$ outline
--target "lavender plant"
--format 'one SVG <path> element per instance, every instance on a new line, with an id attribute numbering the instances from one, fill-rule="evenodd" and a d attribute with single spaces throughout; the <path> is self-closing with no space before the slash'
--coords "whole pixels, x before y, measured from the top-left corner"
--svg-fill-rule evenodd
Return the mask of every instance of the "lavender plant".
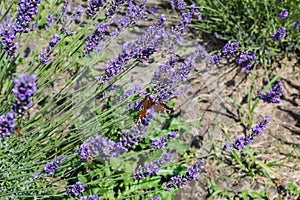
<path id="1" fill-rule="evenodd" d="M 0 199 L 30 199 L 34 198 L 67 199 L 173 199 L 176 192 L 193 181 L 201 179 L 204 162 L 201 158 L 209 158 L 216 155 L 215 148 L 203 153 L 196 152 L 190 141 L 183 141 L 184 137 L 192 135 L 191 122 L 181 120 L 180 116 L 186 111 L 175 108 L 181 106 L 176 100 L 189 92 L 186 86 L 193 74 L 212 70 L 212 61 L 217 64 L 235 56 L 237 64 L 251 77 L 259 56 L 254 48 L 240 36 L 229 42 L 216 54 L 208 54 L 200 44 L 191 51 L 184 51 L 183 44 L 192 23 L 208 16 L 204 8 L 182 1 L 169 1 L 168 12 L 158 13 L 151 11 L 147 1 L 102 1 L 90 0 L 79 3 L 67 0 L 59 1 L 20 0 L 17 2 L 0 1 L 2 12 L 0 26 L 1 46 L 0 67 Z M 261 91 L 254 86 L 249 91 L 248 129 L 252 124 L 252 114 L 260 99 L 267 103 L 279 103 L 283 91 L 281 85 L 275 82 L 280 78 L 277 74 Z M 291 21 L 295 15 L 293 9 L 286 7 L 275 15 L 281 20 L 280 29 L 276 32 L 275 27 L 267 33 L 265 39 L 275 45 L 280 45 L 292 38 Z M 261 136 L 270 118 L 267 118 L 252 128 L 251 133 L 225 144 L 226 150 L 241 150 L 254 141 L 255 136 Z M 136 29 L 140 31 L 139 37 L 129 39 Z M 206 141 L 209 145 L 218 141 L 209 137 Z M 200 67 L 200 62 L 209 63 L 211 67 Z M 297 21 L 293 20 L 293 29 L 297 29 Z M 259 91 L 252 100 L 254 88 Z M 199 124 L 203 120 L 199 118 L 193 119 Z M 192 112 L 199 112 L 198 108 L 192 108 Z M 202 86 L 196 85 L 198 91 Z"/>

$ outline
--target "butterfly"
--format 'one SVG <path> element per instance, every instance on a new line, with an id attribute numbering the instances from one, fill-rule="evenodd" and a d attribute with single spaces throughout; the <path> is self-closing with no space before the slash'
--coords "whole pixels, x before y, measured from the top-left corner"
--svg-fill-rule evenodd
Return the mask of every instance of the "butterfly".
<path id="1" fill-rule="evenodd" d="M 141 124 L 143 119 L 146 117 L 147 111 L 149 111 L 149 109 L 153 109 L 155 113 L 156 112 L 161 112 L 170 113 L 174 111 L 166 105 L 167 104 L 161 103 L 156 104 L 153 98 L 149 95 L 148 94 L 138 106 L 140 110 L 139 113 L 138 117 L 137 124 Z"/>

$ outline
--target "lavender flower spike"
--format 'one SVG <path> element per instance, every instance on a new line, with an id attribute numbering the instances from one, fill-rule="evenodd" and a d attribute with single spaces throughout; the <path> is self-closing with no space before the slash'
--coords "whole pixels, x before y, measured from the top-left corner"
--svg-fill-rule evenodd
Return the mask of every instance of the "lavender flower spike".
<path id="1" fill-rule="evenodd" d="M 36 75 L 30 75 L 20 74 L 17 79 L 13 79 L 13 86 L 14 84 L 12 91 L 15 97 L 15 101 L 12 104 L 12 111 L 14 115 L 18 115 L 21 116 L 24 114 L 25 110 L 31 107 L 31 101 L 30 96 L 31 98 L 36 91 L 35 76 Z"/>
<path id="2" fill-rule="evenodd" d="M 246 54 L 243 50 L 239 58 L 236 59 L 237 64 L 242 68 L 242 70 L 246 72 L 247 73 L 249 73 L 252 66 L 254 59 L 255 61 L 256 56 L 254 54 L 250 55 Z"/>
<path id="3" fill-rule="evenodd" d="M 165 137 L 160 137 L 160 139 L 155 139 L 152 141 L 152 145 L 151 148 L 154 149 L 162 149 L 167 143 L 168 142 L 175 138 L 175 137 L 177 133 L 178 132 L 173 131 L 171 132 Z"/>
<path id="4" fill-rule="evenodd" d="M 132 175 L 134 179 L 138 180 L 141 179 L 145 178 L 147 176 L 154 176 L 158 173 L 159 169 L 163 167 L 167 162 L 171 162 L 173 158 L 173 156 L 169 153 L 167 152 L 163 154 L 162 158 L 161 158 L 150 163 L 146 163 L 144 167 L 140 166 L 134 171 Z"/>
<path id="5" fill-rule="evenodd" d="M 9 112 L 7 115 L 4 114 L 0 116 L 0 135 L 3 139 L 4 138 L 8 136 L 12 133 L 14 126 L 14 119 L 13 114 Z"/>
<path id="6" fill-rule="evenodd" d="M 102 161 L 106 160 L 110 157 L 117 157 L 122 153 L 126 151 L 123 147 L 123 146 L 118 143 L 108 140 L 104 137 L 102 135 L 98 135 L 89 139 L 79 147 L 76 151 L 81 159 L 85 159 L 89 156 L 94 156 Z"/>
<path id="7" fill-rule="evenodd" d="M 251 138 L 256 138 L 254 137 L 259 136 L 263 134 L 264 129 L 266 129 L 266 126 L 269 122 L 270 118 L 271 117 L 267 115 L 264 120 L 265 121 L 259 122 L 258 123 L 255 127 L 254 126 L 251 130 Z"/>
<path id="8" fill-rule="evenodd" d="M 279 27 L 278 31 L 273 33 L 273 35 L 272 40 L 276 42 L 277 42 L 281 41 L 286 35 L 285 28 L 284 26 L 280 28 Z"/>
<path id="9" fill-rule="evenodd" d="M 50 42 L 49 41 L 49 45 L 41 54 L 40 52 L 39 59 L 43 64 L 48 64 L 50 60 L 50 56 L 52 52 L 51 51 L 58 43 L 60 39 L 58 35 L 59 34 L 55 34 L 52 38 Z"/>
<path id="10" fill-rule="evenodd" d="M 61 158 L 57 158 L 54 162 L 47 162 L 46 166 L 44 167 L 43 172 L 46 174 L 53 174 L 57 168 L 58 168 L 62 161 L 63 161 L 64 157 L 59 157 Z"/>
<path id="11" fill-rule="evenodd" d="M 300 18 L 296 23 L 292 25 L 293 30 L 294 29 L 297 29 L 300 25 Z"/>
<path id="12" fill-rule="evenodd" d="M 45 30 L 46 30 L 51 26 L 54 21 L 53 15 L 52 12 L 49 12 L 49 13 L 46 18 Z"/>
<path id="13" fill-rule="evenodd" d="M 90 18 L 91 18 L 97 14 L 97 13 L 102 7 L 106 2 L 106 0 L 89 0 L 88 2 L 88 6 L 86 10 L 86 15 Z"/>
<path id="14" fill-rule="evenodd" d="M 226 142 L 223 148 L 224 151 L 228 151 L 228 152 L 233 150 L 233 148 L 240 151 L 241 150 L 247 145 L 251 144 L 251 143 L 257 135 L 258 136 L 259 136 L 263 134 L 264 129 L 266 129 L 266 125 L 269 123 L 270 117 L 268 116 L 266 116 L 264 120 L 262 122 L 258 122 L 258 124 L 251 129 L 251 134 L 246 134 L 246 136 L 244 137 L 238 138 L 240 137 L 235 138 L 234 143 Z"/>
<path id="15" fill-rule="evenodd" d="M 203 160 L 201 161 L 197 161 L 192 167 L 188 167 L 186 170 L 186 174 L 184 175 L 175 176 L 171 178 L 171 183 L 169 182 L 164 183 L 164 190 L 170 192 L 171 190 L 169 189 L 174 188 L 181 188 L 185 185 L 187 185 L 190 181 L 195 180 L 197 180 L 201 171 L 204 166 L 204 162 Z"/>
<path id="16" fill-rule="evenodd" d="M 274 86 L 273 86 L 269 92 L 264 95 L 259 91 L 257 92 L 258 94 L 258 98 L 262 100 L 267 103 L 274 103 L 279 104 L 280 102 L 280 97 L 282 96 L 283 92 L 283 90 L 280 83 L 278 82 L 276 82 Z"/>
<path id="17" fill-rule="evenodd" d="M 38 14 L 38 8 L 42 1 L 40 0 L 19 0 L 18 3 L 19 7 L 17 9 L 16 20 L 15 31 L 18 32 L 22 33 L 26 33 L 34 29 L 35 25 L 30 23 L 34 20 L 34 16 Z"/>
<path id="18" fill-rule="evenodd" d="M 282 20 L 287 18 L 288 17 L 288 13 L 287 9 L 283 9 L 280 13 L 279 15 Z"/>
<path id="19" fill-rule="evenodd" d="M 76 182 L 68 191 L 67 189 L 67 194 L 70 196 L 77 196 L 84 191 L 84 185 L 82 183 L 78 182 Z"/>
<path id="20" fill-rule="evenodd" d="M 2 48 L 6 54 L 10 59 L 9 61 L 10 61 L 14 58 L 16 50 L 16 34 L 14 30 L 14 25 L 13 27 L 12 19 L 10 13 L 8 13 L 5 19 L 1 22 L 0 26 L 0 30 L 1 42 Z"/>

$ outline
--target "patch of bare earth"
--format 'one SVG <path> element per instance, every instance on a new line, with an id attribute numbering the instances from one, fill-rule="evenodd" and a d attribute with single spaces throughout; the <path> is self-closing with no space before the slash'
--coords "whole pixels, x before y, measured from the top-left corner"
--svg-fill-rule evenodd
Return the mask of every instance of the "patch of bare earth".
<path id="1" fill-rule="evenodd" d="M 218 185 L 218 190 L 227 192 L 233 194 L 238 194 L 245 190 L 249 193 L 254 192 L 258 193 L 265 191 L 267 195 L 267 199 L 295 199 L 300 198 L 291 194 L 287 191 L 287 184 L 292 183 L 300 189 L 300 150 L 299 146 L 300 142 L 300 89 L 300 74 L 294 72 L 299 66 L 295 55 L 291 54 L 289 60 L 283 60 L 273 65 L 271 78 L 284 69 L 279 81 L 283 86 L 283 96 L 279 105 L 275 104 L 267 104 L 260 101 L 254 111 L 253 116 L 253 124 L 263 120 L 266 115 L 270 115 L 270 121 L 263 135 L 256 138 L 250 146 L 251 151 L 256 160 L 264 164 L 274 163 L 267 171 L 270 177 L 265 176 L 262 169 L 256 168 L 254 173 L 243 171 L 240 165 L 233 160 L 228 154 L 223 152 L 222 148 L 226 140 L 221 128 L 222 127 L 226 129 L 231 140 L 237 137 L 241 137 L 245 132 L 250 131 L 238 123 L 241 119 L 237 107 L 225 99 L 229 97 L 234 99 L 241 104 L 247 109 L 247 93 L 251 83 L 250 76 L 255 74 L 258 77 L 264 77 L 265 70 L 261 69 L 257 70 L 252 74 L 247 77 L 234 63 L 226 63 L 222 66 L 218 66 L 220 76 L 218 80 L 223 83 L 224 90 L 220 96 L 221 100 L 221 106 L 213 106 L 213 104 L 199 101 L 199 112 L 204 113 L 202 118 L 203 120 L 201 131 L 195 134 L 194 138 L 202 138 L 196 146 L 201 147 L 207 144 L 215 145 L 214 148 L 206 148 L 207 152 L 200 148 L 197 152 L 199 156 L 203 155 L 208 152 L 213 154 L 206 158 L 206 163 L 205 168 L 198 182 L 194 181 L 181 190 L 176 196 L 176 199 L 205 199 L 209 198 L 208 191 L 213 185 Z M 207 135 L 211 132 L 205 132 L 206 120 L 213 113 L 219 113 L 217 120 L 221 122 L 215 132 L 220 135 L 213 137 Z M 255 96 L 256 91 L 263 88 L 268 81 L 258 78 L 254 81 L 253 96 Z M 220 196 L 215 196 L 211 199 L 225 199 Z M 195 87 L 199 82 L 195 81 L 193 87 Z M 208 101 L 212 100 L 208 93 Z"/>

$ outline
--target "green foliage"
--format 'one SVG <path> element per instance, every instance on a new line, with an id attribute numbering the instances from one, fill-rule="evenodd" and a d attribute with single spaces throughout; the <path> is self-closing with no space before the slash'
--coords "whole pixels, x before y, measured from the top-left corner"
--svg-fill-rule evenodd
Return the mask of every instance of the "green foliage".
<path id="1" fill-rule="evenodd" d="M 202 1 L 199 0 L 195 2 L 200 9 L 203 19 L 195 23 L 193 27 L 200 32 L 212 33 L 216 33 L 220 39 L 227 41 L 239 41 L 241 45 L 242 49 L 246 49 L 250 53 L 256 53 L 258 63 L 263 64 L 266 69 L 272 61 L 278 61 L 287 51 L 299 50 L 300 35 L 298 30 L 293 29 L 291 26 L 296 23 L 299 19 L 298 11 L 300 10 L 300 1 L 284 1 L 268 0 L 258 1 L 240 0 L 226 1 L 218 0 L 214 1 L 206 0 Z M 281 26 L 285 26 L 287 35 L 286 38 L 279 42 L 272 41 L 270 35 L 278 30 Z M 289 16 L 284 20 L 280 19 L 279 14 L 283 8 L 288 9 Z"/>

